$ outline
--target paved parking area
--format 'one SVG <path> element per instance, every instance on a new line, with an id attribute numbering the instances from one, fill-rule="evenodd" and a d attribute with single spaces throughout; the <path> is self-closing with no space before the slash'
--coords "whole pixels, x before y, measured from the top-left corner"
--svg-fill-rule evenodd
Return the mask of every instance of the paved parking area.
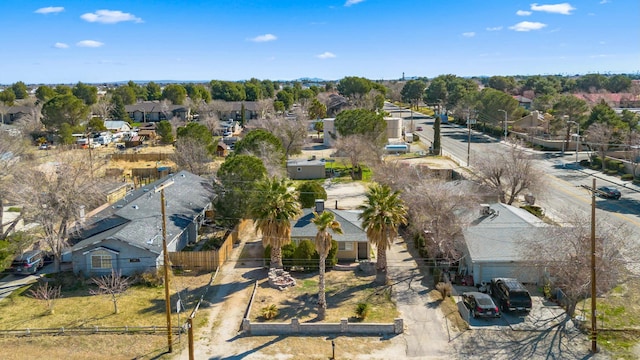
<path id="1" fill-rule="evenodd" d="M 455 286 L 456 301 L 461 315 L 468 322 L 471 329 L 493 329 L 498 330 L 507 327 L 513 330 L 539 331 L 544 330 L 557 325 L 565 319 L 565 312 L 563 308 L 530 290 L 532 301 L 532 309 L 530 313 L 503 312 L 501 318 L 474 318 L 469 315 L 469 311 L 465 306 L 462 300 L 461 294 L 470 291 L 479 291 L 474 287 Z"/>
<path id="2" fill-rule="evenodd" d="M 469 324 L 471 329 L 493 329 L 497 330 L 508 327 L 514 330 L 544 330 L 558 324 L 564 320 L 565 316 L 565 312 L 563 308 L 554 303 L 547 301 L 542 297 L 538 296 L 532 296 L 532 309 L 530 313 L 514 313 L 510 312 L 502 313 L 502 318 L 474 318 L 469 315 L 469 311 L 465 306 L 460 295 L 456 297 L 458 308 L 462 316 Z"/>

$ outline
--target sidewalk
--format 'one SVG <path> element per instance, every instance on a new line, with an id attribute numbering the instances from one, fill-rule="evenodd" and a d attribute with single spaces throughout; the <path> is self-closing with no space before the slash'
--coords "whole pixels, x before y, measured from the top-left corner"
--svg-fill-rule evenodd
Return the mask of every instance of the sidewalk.
<path id="1" fill-rule="evenodd" d="M 411 241 L 406 242 L 402 238 L 398 239 L 387 252 L 388 272 L 390 280 L 393 285 L 393 295 L 400 313 L 400 317 L 404 319 L 405 329 L 404 338 L 406 342 L 406 353 L 398 358 L 437 359 L 444 359 L 455 358 L 452 347 L 449 343 L 448 330 L 444 321 L 444 316 L 437 306 L 437 302 L 430 299 L 428 293 L 433 289 L 427 276 L 421 272 L 416 262 L 406 247 L 413 246 Z"/>

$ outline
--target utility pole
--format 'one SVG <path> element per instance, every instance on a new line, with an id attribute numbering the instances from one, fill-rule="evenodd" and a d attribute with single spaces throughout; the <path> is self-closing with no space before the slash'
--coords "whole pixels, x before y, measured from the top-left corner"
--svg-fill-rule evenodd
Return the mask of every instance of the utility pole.
<path id="1" fill-rule="evenodd" d="M 167 247 L 166 219 L 165 200 L 165 194 L 164 189 L 175 182 L 171 180 L 162 184 L 158 187 L 156 187 L 155 192 L 160 191 L 161 195 L 162 230 L 163 244 L 163 263 L 164 275 L 165 297 L 165 305 L 167 325 L 167 330 L 168 352 L 172 353 L 172 337 L 171 314 L 171 310 L 169 286 L 169 259 Z"/>
<path id="2" fill-rule="evenodd" d="M 597 339 L 596 298 L 597 294 L 596 285 L 596 224 L 595 226 L 596 202 L 595 198 L 596 194 L 596 179 L 593 177 L 592 182 L 591 197 L 592 195 L 591 212 L 591 326 L 592 330 L 591 335 L 591 351 L 594 355 L 597 351 Z"/>
<path id="3" fill-rule="evenodd" d="M 467 109 L 467 120 L 468 134 L 468 138 L 467 157 L 467 167 L 469 167 L 470 161 L 470 153 L 471 135 L 471 125 L 469 117 L 469 109 Z"/>
<path id="4" fill-rule="evenodd" d="M 504 114 L 504 140 L 506 143 L 508 134 L 507 119 L 507 113 L 506 111 L 502 109 L 498 109 L 499 112 L 503 112 Z"/>

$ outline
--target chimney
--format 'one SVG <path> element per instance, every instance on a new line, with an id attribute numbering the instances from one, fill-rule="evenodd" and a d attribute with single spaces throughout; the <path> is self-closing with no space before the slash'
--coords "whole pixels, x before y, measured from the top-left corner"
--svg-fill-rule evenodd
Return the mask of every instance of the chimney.
<path id="1" fill-rule="evenodd" d="M 316 199 L 315 202 L 315 211 L 319 214 L 323 212 L 324 210 L 324 200 L 322 199 Z"/>
<path id="2" fill-rule="evenodd" d="M 85 207 L 84 205 L 80 205 L 78 209 L 79 213 L 79 219 L 81 224 L 85 222 L 86 217 L 85 212 Z"/>

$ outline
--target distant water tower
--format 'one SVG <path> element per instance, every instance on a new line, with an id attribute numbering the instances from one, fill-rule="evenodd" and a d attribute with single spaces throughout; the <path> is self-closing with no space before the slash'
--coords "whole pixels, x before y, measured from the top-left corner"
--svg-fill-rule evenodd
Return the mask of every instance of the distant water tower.
<path id="1" fill-rule="evenodd" d="M 406 73 L 402 72 L 402 81 L 406 80 L 405 79 L 405 74 Z"/>

